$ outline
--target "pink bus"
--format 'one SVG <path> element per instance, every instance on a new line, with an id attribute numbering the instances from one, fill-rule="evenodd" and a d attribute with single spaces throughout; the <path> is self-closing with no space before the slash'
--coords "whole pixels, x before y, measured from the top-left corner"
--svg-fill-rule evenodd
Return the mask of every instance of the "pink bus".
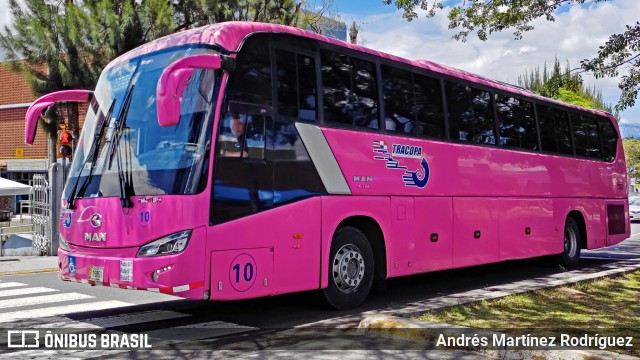
<path id="1" fill-rule="evenodd" d="M 626 165 L 617 123 L 610 114 L 560 103 L 518 88 L 424 60 L 407 60 L 294 28 L 260 23 L 228 22 L 185 31 L 148 43 L 112 61 L 104 70 L 94 91 L 77 90 L 52 93 L 35 101 L 26 115 L 26 143 L 33 143 L 37 121 L 44 109 L 56 102 L 74 101 L 90 103 L 64 192 L 60 221 L 59 276 L 65 280 L 130 289 L 155 291 L 194 299 L 233 300 L 320 289 L 331 306 L 344 309 L 361 305 L 373 287 L 384 287 L 386 278 L 554 254 L 567 268 L 577 265 L 581 250 L 611 246 L 629 237 Z"/>

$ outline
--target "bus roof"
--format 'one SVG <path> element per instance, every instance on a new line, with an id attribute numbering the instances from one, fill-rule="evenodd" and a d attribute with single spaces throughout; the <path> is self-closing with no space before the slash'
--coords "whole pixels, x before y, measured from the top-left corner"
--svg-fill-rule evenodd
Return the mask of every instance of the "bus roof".
<path id="1" fill-rule="evenodd" d="M 604 111 L 585 108 L 575 105 L 565 103 L 538 95 L 526 89 L 448 66 L 440 64 L 424 59 L 410 60 L 321 35 L 306 30 L 282 25 L 256 22 L 245 22 L 231 21 L 209 25 L 180 32 L 157 39 L 130 51 L 113 60 L 107 67 L 118 62 L 156 51 L 172 47 L 190 44 L 216 44 L 231 52 L 237 52 L 246 37 L 255 33 L 271 33 L 290 34 L 317 40 L 410 65 L 480 84 L 493 88 L 520 95 L 549 102 L 583 111 L 606 116 L 617 122 L 612 115 Z"/>

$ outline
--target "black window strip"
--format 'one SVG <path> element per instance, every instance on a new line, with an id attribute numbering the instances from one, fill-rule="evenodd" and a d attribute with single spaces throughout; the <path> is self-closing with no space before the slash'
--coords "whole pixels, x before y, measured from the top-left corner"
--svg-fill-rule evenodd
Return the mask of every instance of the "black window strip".
<path id="1" fill-rule="evenodd" d="M 576 156 L 576 147 L 574 129 L 574 120 L 583 113 L 588 116 L 600 117 L 610 123 L 610 118 L 585 111 L 577 111 L 562 105 L 495 88 L 457 77 L 432 71 L 427 69 L 362 52 L 322 42 L 316 41 L 310 48 L 315 47 L 315 52 L 317 107 L 317 123 L 334 127 L 347 128 L 359 131 L 371 132 L 377 130 L 371 128 L 347 127 L 336 124 L 328 125 L 325 120 L 322 75 L 322 65 L 320 53 L 323 50 L 330 51 L 348 56 L 352 59 L 373 62 L 376 66 L 378 93 L 378 112 L 379 124 L 377 132 L 386 133 L 383 120 L 385 116 L 384 109 L 384 99 L 382 91 L 381 65 L 402 69 L 412 72 L 412 82 L 416 74 L 430 77 L 439 80 L 444 120 L 444 139 L 434 138 L 429 137 L 430 140 L 443 141 L 452 141 L 450 130 L 450 116 L 448 106 L 448 101 L 445 86 L 446 81 L 453 82 L 480 90 L 492 93 L 495 144 L 489 145 L 471 143 L 467 145 L 500 147 L 499 131 L 495 96 L 499 94 L 511 96 L 516 99 L 533 103 L 534 114 L 539 152 L 546 154 L 550 153 L 542 150 L 541 129 L 537 105 L 546 106 L 553 109 L 564 111 L 567 115 L 569 125 L 571 146 L 574 158 L 584 158 Z M 596 120 L 602 159 L 591 158 L 595 160 L 604 160 L 606 147 L 604 136 L 601 132 L 599 124 Z M 277 84 L 274 75 L 272 79 L 274 89 L 273 94 L 274 113 L 277 113 Z M 281 40 L 277 39 L 273 41 L 279 47 L 298 52 L 295 46 L 288 46 Z M 272 71 L 274 71 L 274 51 L 271 47 Z M 310 50 L 304 49 L 298 51 L 303 54 L 310 54 Z M 413 137 L 424 138 L 417 135 L 414 130 L 414 134 L 404 134 Z M 619 140 L 617 132 L 613 126 L 613 132 L 617 140 Z M 569 156 L 556 151 L 553 155 Z M 525 148 L 519 151 L 527 151 Z M 289 34 L 281 37 L 286 38 Z"/>

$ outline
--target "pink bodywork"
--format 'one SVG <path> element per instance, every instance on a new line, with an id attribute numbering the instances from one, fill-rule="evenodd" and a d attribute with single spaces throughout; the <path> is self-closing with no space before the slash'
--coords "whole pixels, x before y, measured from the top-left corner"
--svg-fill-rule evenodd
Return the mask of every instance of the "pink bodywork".
<path id="1" fill-rule="evenodd" d="M 123 209 L 118 198 L 77 199 L 74 213 L 63 213 L 60 228 L 75 258 L 76 274 L 69 273 L 69 252 L 59 249 L 60 276 L 86 282 L 88 266 L 104 266 L 103 285 L 158 291 L 196 299 L 233 300 L 315 289 L 326 287 L 329 279 L 329 255 L 333 234 L 344 220 L 354 217 L 367 218 L 376 223 L 383 237 L 385 256 L 384 266 L 389 277 L 559 253 L 563 250 L 564 221 L 571 210 L 581 212 L 587 225 L 588 249 L 616 244 L 630 235 L 627 214 L 625 234 L 609 235 L 607 231 L 607 205 L 624 205 L 627 212 L 627 181 L 622 145 L 618 141 L 618 158 L 611 163 L 485 147 L 372 133 L 323 128 L 323 132 L 351 191 L 351 196 L 318 196 L 216 226 L 209 225 L 212 178 L 203 193 L 186 196 L 135 196 L 133 209 Z M 248 35 L 257 32 L 287 33 L 320 40 L 535 98 L 531 93 L 475 75 L 422 60 L 410 61 L 301 30 L 272 24 L 228 22 L 190 30 L 154 41 L 122 56 L 110 64 L 169 47 L 195 43 L 217 44 L 231 51 L 237 50 Z M 374 159 L 373 143 L 419 147 L 429 166 L 429 180 L 423 188 L 406 186 L 402 170 L 388 168 L 384 161 Z M 194 230 L 185 252 L 176 255 L 141 258 L 135 257 L 139 247 L 161 237 L 187 229 Z M 134 281 L 120 281 L 121 260 L 133 260 Z M 84 233 L 105 232 L 107 239 L 104 243 L 84 240 Z M 182 84 L 185 75 L 176 77 L 173 85 L 161 85 L 168 97 Z M 412 171 L 420 169 L 420 159 L 406 158 L 402 162 Z M 97 230 L 88 220 L 95 213 L 102 214 L 103 224 Z M 220 92 L 213 127 L 217 130 L 224 92 Z M 174 113 L 160 124 L 173 125 Z M 150 213 L 150 221 L 144 222 L 140 212 Z M 153 282 L 152 273 L 161 270 L 157 281 Z M 210 170 L 215 157 L 211 155 Z"/>
<path id="2" fill-rule="evenodd" d="M 176 61 L 166 68 L 158 81 L 157 88 L 156 104 L 159 124 L 164 127 L 174 126 L 178 124 L 181 110 L 181 100 L 185 89 L 195 69 L 205 69 L 216 70 L 221 67 L 221 59 L 219 55 L 207 54 L 188 56 Z"/>
<path id="3" fill-rule="evenodd" d="M 86 102 L 90 101 L 93 92 L 86 90 L 64 90 L 51 93 L 43 96 L 33 102 L 27 111 L 25 118 L 25 143 L 32 146 L 35 138 L 37 123 L 44 110 L 57 102 Z"/>

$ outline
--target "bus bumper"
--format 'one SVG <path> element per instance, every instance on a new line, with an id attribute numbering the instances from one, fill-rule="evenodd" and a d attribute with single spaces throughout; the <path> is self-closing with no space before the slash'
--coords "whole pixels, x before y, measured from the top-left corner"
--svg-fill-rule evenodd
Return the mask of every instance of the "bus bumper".
<path id="1" fill-rule="evenodd" d="M 69 243 L 69 250 L 58 249 L 58 274 L 60 279 L 94 285 L 98 285 L 131 290 L 142 290 L 173 295 L 193 299 L 203 299 L 206 289 L 204 271 L 205 267 L 204 250 L 204 241 L 193 241 L 199 238 L 203 240 L 206 235 L 202 229 L 202 237 L 196 237 L 195 229 L 191 241 L 183 253 L 173 255 L 150 257 L 136 257 L 139 247 L 111 249 L 102 249 L 79 247 Z"/>

